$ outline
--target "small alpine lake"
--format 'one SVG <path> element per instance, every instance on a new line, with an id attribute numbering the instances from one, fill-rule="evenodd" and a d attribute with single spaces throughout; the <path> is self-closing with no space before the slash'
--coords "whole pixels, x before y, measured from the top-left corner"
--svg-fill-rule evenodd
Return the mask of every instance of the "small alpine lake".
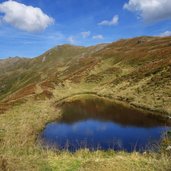
<path id="1" fill-rule="evenodd" d="M 112 103 L 111 101 L 101 98 L 89 97 L 91 98 L 80 99 L 74 100 L 70 102 L 65 102 L 62 106 L 62 114 L 59 120 L 51 123 L 47 124 L 45 128 L 41 133 L 39 137 L 42 146 L 62 150 L 67 150 L 73 152 L 83 148 L 87 148 L 90 150 L 123 150 L 130 152 L 134 151 L 138 151 L 142 152 L 149 149 L 157 149 L 161 139 L 165 132 L 170 129 L 170 123 L 166 120 L 159 116 L 146 113 L 139 111 L 135 109 L 131 109 L 119 104 Z"/>

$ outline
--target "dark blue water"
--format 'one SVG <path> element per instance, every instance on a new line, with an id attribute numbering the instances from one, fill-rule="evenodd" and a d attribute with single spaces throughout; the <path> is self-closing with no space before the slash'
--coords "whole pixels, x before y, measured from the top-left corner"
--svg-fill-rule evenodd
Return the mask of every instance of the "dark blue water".
<path id="1" fill-rule="evenodd" d="M 104 102 L 98 99 L 95 100 L 87 100 L 83 102 L 79 101 L 74 102 L 66 104 L 63 108 L 63 113 L 62 117 L 59 121 L 48 124 L 44 130 L 41 134 L 42 145 L 62 150 L 65 149 L 73 152 L 81 148 L 87 148 L 91 150 L 95 150 L 99 149 L 103 150 L 107 150 L 111 149 L 116 150 L 124 150 L 129 152 L 134 151 L 142 151 L 150 149 L 157 149 L 159 143 L 161 138 L 165 131 L 169 129 L 169 124 L 165 121 L 160 118 L 139 112 L 140 111 L 133 110 L 109 103 Z"/>

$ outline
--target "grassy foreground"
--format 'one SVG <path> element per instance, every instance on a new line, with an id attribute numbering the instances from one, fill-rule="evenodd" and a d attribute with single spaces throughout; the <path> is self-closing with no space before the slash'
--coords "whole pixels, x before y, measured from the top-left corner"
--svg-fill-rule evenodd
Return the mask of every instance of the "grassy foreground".
<path id="1" fill-rule="evenodd" d="M 54 102 L 54 98 L 49 100 L 48 99 L 44 100 L 35 101 L 31 98 L 25 103 L 14 107 L 10 110 L 0 116 L 0 170 L 5 171 L 7 170 L 12 171 L 39 171 L 37 170 L 44 171 L 63 171 L 90 170 L 105 171 L 116 170 L 120 171 L 129 170 L 129 171 L 138 170 L 151 171 L 155 170 L 168 171 L 171 167 L 171 159 L 168 155 L 164 154 L 149 153 L 143 154 L 137 153 L 115 152 L 111 151 L 103 152 L 101 151 L 91 152 L 87 150 L 81 150 L 73 154 L 67 152 L 63 152 L 47 150 L 43 149 L 39 146 L 37 141 L 37 137 L 39 133 L 44 127 L 47 123 L 60 117 L 60 109 L 53 106 Z M 63 97 L 62 92 L 57 94 L 55 101 Z M 65 95 L 69 94 L 70 91 L 65 91 Z M 78 86 L 75 90 L 79 91 Z"/>

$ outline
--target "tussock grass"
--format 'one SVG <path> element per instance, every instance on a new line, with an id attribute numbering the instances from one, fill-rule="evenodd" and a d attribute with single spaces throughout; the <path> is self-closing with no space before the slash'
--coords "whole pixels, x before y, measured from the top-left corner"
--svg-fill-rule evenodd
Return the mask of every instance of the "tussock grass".
<path id="1" fill-rule="evenodd" d="M 60 109 L 56 108 L 52 105 L 56 99 L 47 100 L 41 101 L 36 101 L 36 104 L 32 99 L 27 102 L 18 106 L 13 107 L 13 108 L 0 116 L 0 169 L 4 171 L 6 170 L 13 171 L 39 171 L 37 170 L 46 171 L 61 171 L 74 170 L 72 171 L 93 170 L 103 171 L 110 170 L 123 171 L 142 170 L 146 171 L 159 170 L 164 171 L 169 170 L 170 166 L 170 156 L 163 154 L 142 154 L 134 152 L 134 153 L 119 152 L 109 151 L 99 151 L 91 152 L 88 150 L 81 150 L 74 153 L 70 153 L 66 151 L 61 152 L 47 149 L 43 149 L 39 144 L 37 140 L 38 135 L 40 132 L 48 122 L 58 119 L 61 116 Z M 63 96 L 61 94 L 58 98 Z"/>

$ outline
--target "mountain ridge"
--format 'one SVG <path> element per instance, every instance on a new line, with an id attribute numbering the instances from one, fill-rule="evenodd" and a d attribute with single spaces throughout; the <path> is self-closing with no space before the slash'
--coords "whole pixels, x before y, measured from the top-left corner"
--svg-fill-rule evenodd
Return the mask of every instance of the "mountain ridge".
<path id="1" fill-rule="evenodd" d="M 0 61 L 0 100 L 3 105 L 11 106 L 11 104 L 18 103 L 18 101 L 24 101 L 31 97 L 36 97 L 45 91 L 45 96 L 48 94 L 54 94 L 54 91 L 57 91 L 62 84 L 64 88 L 68 86 L 72 89 L 73 86 L 84 87 L 92 87 L 87 89 L 92 91 L 94 90 L 103 94 L 112 95 L 128 102 L 135 106 L 140 106 L 146 108 L 151 108 L 161 112 L 171 114 L 171 110 L 170 106 L 171 100 L 170 87 L 171 83 L 170 79 L 171 67 L 171 37 L 135 37 L 137 38 L 123 39 L 112 43 L 86 47 L 69 45 L 62 45 L 52 48 L 36 58 L 12 58 Z M 149 100 L 143 100 L 147 98 L 149 95 Z M 41 92 L 37 90 L 41 88 Z"/>

